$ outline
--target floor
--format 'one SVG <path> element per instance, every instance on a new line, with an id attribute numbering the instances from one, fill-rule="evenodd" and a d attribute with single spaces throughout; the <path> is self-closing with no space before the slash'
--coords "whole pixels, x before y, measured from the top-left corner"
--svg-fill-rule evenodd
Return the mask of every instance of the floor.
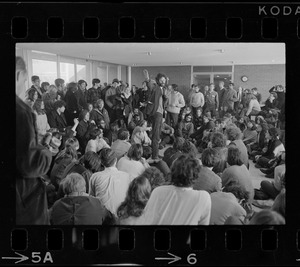
<path id="1" fill-rule="evenodd" d="M 257 167 L 256 169 L 252 160 L 249 160 L 250 164 L 250 171 L 252 179 L 253 187 L 259 189 L 261 181 L 266 180 L 271 181 L 274 179 L 266 178 L 265 176 Z M 252 205 L 253 209 L 253 210 L 257 212 L 261 210 L 262 209 L 256 206 L 260 206 L 258 205 L 266 206 L 270 206 L 273 204 L 273 200 L 269 199 L 271 200 L 254 200 L 254 204 L 256 205 Z M 159 151 L 159 155 L 163 156 L 164 152 L 170 145 L 167 145 L 165 148 Z M 198 156 L 200 157 L 200 153 Z"/>

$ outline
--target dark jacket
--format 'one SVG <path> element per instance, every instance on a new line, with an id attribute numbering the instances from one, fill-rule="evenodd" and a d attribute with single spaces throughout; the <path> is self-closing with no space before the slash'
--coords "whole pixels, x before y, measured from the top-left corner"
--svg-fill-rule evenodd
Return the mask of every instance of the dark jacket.
<path id="1" fill-rule="evenodd" d="M 161 90 L 160 86 L 159 86 L 155 84 L 154 85 L 149 82 L 147 86 L 148 86 L 149 94 L 147 101 L 147 105 L 145 109 L 145 113 L 149 116 L 154 116 L 157 111 L 159 104 L 159 98 L 162 97 L 163 97 L 163 99 L 162 104 L 164 108 L 165 103 L 167 100 L 167 98 L 163 96 L 162 90 Z"/>
<path id="2" fill-rule="evenodd" d="M 57 128 L 60 132 L 64 132 L 64 131 L 67 126 L 67 124 L 66 119 L 64 114 L 62 113 L 61 112 L 60 116 L 56 110 L 54 110 L 47 114 L 47 116 L 48 122 L 50 127 L 53 128 Z"/>
<path id="3" fill-rule="evenodd" d="M 27 105 L 18 97 L 16 97 L 16 176 L 16 224 L 34 225 L 49 224 L 49 218 L 47 210 L 48 206 L 46 192 L 46 187 L 40 176 L 45 175 L 48 171 L 51 165 L 52 155 L 50 151 L 37 143 L 37 135 L 35 127 L 35 115 Z"/>
<path id="4" fill-rule="evenodd" d="M 80 152 L 84 154 L 86 146 L 90 136 L 90 134 L 93 129 L 95 129 L 96 126 L 88 122 L 86 122 L 83 120 L 81 120 L 78 125 L 76 129 L 77 135 L 76 133 L 76 138 L 78 139 L 80 147 Z"/>
<path id="5" fill-rule="evenodd" d="M 94 197 L 90 196 L 72 196 L 68 197 L 65 197 L 55 202 L 52 209 L 51 218 L 51 224 L 58 225 L 101 225 L 107 215 L 107 210 L 103 207 L 98 199 Z"/>
<path id="6" fill-rule="evenodd" d="M 103 120 L 105 121 L 107 129 L 108 128 L 109 128 L 110 123 L 110 119 L 108 113 L 108 112 L 104 107 L 101 112 L 99 109 L 93 109 L 90 114 L 90 120 L 94 120 L 97 126 L 100 127 L 100 121 Z"/>
<path id="7" fill-rule="evenodd" d="M 79 111 L 80 111 L 84 109 L 88 109 L 87 92 L 87 90 L 84 91 L 84 92 L 80 89 L 79 89 L 75 92 L 77 99 L 78 103 L 78 107 Z"/>
<path id="8" fill-rule="evenodd" d="M 98 92 L 98 90 L 92 87 L 93 88 L 88 89 L 87 94 L 87 102 L 93 104 L 99 99 Z"/>

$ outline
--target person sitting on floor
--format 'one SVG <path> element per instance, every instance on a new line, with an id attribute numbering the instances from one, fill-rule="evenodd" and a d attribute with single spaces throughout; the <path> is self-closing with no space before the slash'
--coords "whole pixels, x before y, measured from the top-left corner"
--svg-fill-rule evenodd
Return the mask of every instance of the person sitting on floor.
<path id="1" fill-rule="evenodd" d="M 191 114 L 187 114 L 185 117 L 185 119 L 178 124 L 178 127 L 177 136 L 182 137 L 185 139 L 190 140 L 191 140 L 191 136 L 194 132 L 194 125 L 192 121 L 192 116 Z"/>
<path id="2" fill-rule="evenodd" d="M 163 159 L 167 164 L 170 168 L 172 164 L 180 155 L 181 155 L 183 147 L 185 143 L 185 139 L 181 137 L 176 137 L 174 142 L 173 147 L 169 147 L 169 148 L 165 150 L 164 154 Z"/>
<path id="3" fill-rule="evenodd" d="M 150 197 L 151 193 L 151 186 L 147 178 L 143 176 L 139 176 L 132 181 L 129 186 L 125 200 L 122 202 L 117 211 L 120 226 L 121 225 L 136 225 L 137 219 L 142 213 Z"/>
<path id="4" fill-rule="evenodd" d="M 90 139 L 87 144 L 85 151 L 85 153 L 89 151 L 94 151 L 92 152 L 98 153 L 101 149 L 106 148 L 111 148 L 103 138 L 103 130 L 101 129 L 94 129 L 90 134 Z"/>
<path id="5" fill-rule="evenodd" d="M 174 128 L 173 128 L 165 122 L 165 121 L 164 117 L 162 120 L 161 132 L 160 139 L 161 137 L 161 142 L 159 144 L 159 149 L 163 149 L 166 145 L 166 144 L 173 143 L 174 141 Z"/>
<path id="6" fill-rule="evenodd" d="M 107 215 L 107 210 L 103 207 L 98 199 L 92 196 L 90 196 L 86 193 L 85 180 L 80 174 L 76 173 L 71 173 L 66 177 L 62 183 L 63 190 L 65 197 L 56 201 L 52 207 L 50 221 L 52 225 L 102 225 L 104 220 Z"/>
<path id="7" fill-rule="evenodd" d="M 140 176 L 142 176 L 148 179 L 150 183 L 151 187 L 151 191 L 152 191 L 157 187 L 163 185 L 167 183 L 167 178 L 168 174 L 166 175 L 165 176 L 163 172 L 161 172 L 159 168 L 152 166 L 151 166 L 145 170 Z"/>
<path id="8" fill-rule="evenodd" d="M 242 134 L 239 128 L 234 125 L 233 125 L 226 128 L 226 135 L 229 142 L 230 140 L 230 142 L 229 146 L 233 146 L 237 147 L 240 151 L 241 153 L 241 157 L 242 161 L 247 168 L 249 169 L 249 161 L 247 148 L 243 142 L 241 138 L 242 136 Z"/>
<path id="9" fill-rule="evenodd" d="M 118 133 L 118 139 L 113 142 L 111 146 L 111 148 L 115 153 L 118 161 L 121 157 L 122 157 L 127 153 L 131 146 L 131 144 L 129 141 L 130 136 L 129 131 L 124 129 L 120 129 Z"/>
<path id="10" fill-rule="evenodd" d="M 212 171 L 216 161 L 218 160 L 218 151 L 212 148 L 208 148 L 203 151 L 203 152 L 201 156 L 202 166 L 198 177 L 195 181 L 193 187 L 194 190 L 204 190 L 211 194 L 212 192 L 221 191 L 222 186 L 222 182 L 220 177 Z"/>
<path id="11" fill-rule="evenodd" d="M 241 153 L 239 149 L 236 147 L 229 147 L 228 150 L 227 164 L 228 162 L 229 167 L 224 170 L 221 177 L 223 186 L 233 181 L 235 181 L 241 185 L 248 193 L 249 191 L 249 200 L 248 198 L 249 203 L 253 203 L 254 194 L 254 190 L 251 179 L 251 175 L 249 171 L 242 161 Z"/>
<path id="12" fill-rule="evenodd" d="M 131 181 L 130 176 L 127 172 L 119 171 L 116 167 L 117 159 L 115 153 L 109 148 L 103 148 L 100 153 L 100 159 L 102 164 L 105 168 L 103 171 L 97 172 L 92 175 L 89 182 L 89 194 L 98 198 L 103 205 L 117 218 L 117 210 L 121 203 L 125 200 L 129 185 Z"/>
<path id="13" fill-rule="evenodd" d="M 253 120 L 249 120 L 247 123 L 247 127 L 243 133 L 243 137 L 242 140 L 246 146 L 250 143 L 251 143 L 256 140 L 257 137 L 256 124 Z"/>
<path id="14" fill-rule="evenodd" d="M 123 171 L 129 174 L 130 176 L 131 181 L 145 171 L 146 168 L 150 167 L 146 160 L 142 157 L 143 153 L 143 148 L 141 144 L 132 144 L 128 151 L 126 155 L 119 159 L 116 166 L 118 170 Z"/>
<path id="15" fill-rule="evenodd" d="M 143 120 L 141 120 L 134 130 L 131 137 L 131 142 L 132 144 L 136 143 L 137 144 L 141 144 L 144 146 L 150 146 L 152 142 L 147 133 L 148 130 L 151 130 L 151 128 L 147 127 L 147 121 Z"/>
<path id="16" fill-rule="evenodd" d="M 257 155 L 255 158 L 256 163 L 255 166 L 257 168 L 268 168 L 273 164 L 272 160 L 278 157 L 281 153 L 285 151 L 285 149 L 283 143 L 279 140 L 280 130 L 277 128 L 270 128 L 268 131 L 267 138 L 271 139 L 268 143 L 267 151 L 261 155 Z"/>
<path id="17" fill-rule="evenodd" d="M 258 155 L 262 154 L 264 149 L 267 149 L 267 145 L 268 141 L 266 138 L 266 134 L 268 130 L 269 129 L 267 124 L 266 123 L 256 124 L 257 129 L 256 130 L 258 134 L 257 135 L 256 140 L 248 144 L 247 145 L 247 149 L 249 154 L 249 158 L 252 160 L 254 159 L 256 155 Z"/>
<path id="18" fill-rule="evenodd" d="M 229 218 L 232 216 L 238 220 L 243 221 L 247 214 L 245 209 L 243 205 L 248 202 L 249 194 L 242 185 L 236 182 L 232 182 L 225 185 L 222 191 L 218 191 L 211 194 L 212 208 L 211 212 L 210 225 L 222 225 L 227 224 L 231 224 Z M 227 218 L 229 220 L 226 222 Z"/>
<path id="19" fill-rule="evenodd" d="M 182 155 L 173 163 L 171 170 L 171 185 L 163 185 L 158 187 L 153 190 L 143 213 L 138 220 L 137 224 L 142 225 L 208 225 L 209 223 L 211 210 L 211 200 L 208 192 L 201 190 L 192 190 L 193 183 L 198 177 L 201 168 L 198 160 L 194 157 L 190 155 Z"/>

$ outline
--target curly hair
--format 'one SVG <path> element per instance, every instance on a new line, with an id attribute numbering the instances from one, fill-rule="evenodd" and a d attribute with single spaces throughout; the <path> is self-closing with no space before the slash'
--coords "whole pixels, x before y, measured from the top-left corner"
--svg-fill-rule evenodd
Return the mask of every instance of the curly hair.
<path id="1" fill-rule="evenodd" d="M 189 155 L 197 156 L 195 155 L 199 152 L 198 151 L 195 145 L 191 142 L 187 140 L 186 139 L 184 143 L 181 151 L 186 154 L 191 154 Z"/>
<path id="2" fill-rule="evenodd" d="M 173 163 L 171 167 L 171 183 L 176 186 L 179 187 L 188 187 L 192 186 L 194 182 L 198 177 L 201 167 L 198 159 L 191 155 L 184 154 L 184 155 L 179 156 Z"/>
<path id="3" fill-rule="evenodd" d="M 228 140 L 232 141 L 236 140 L 241 139 L 242 135 L 242 133 L 240 129 L 237 126 L 231 125 L 230 126 L 226 128 L 226 134 L 228 138 Z"/>
<path id="4" fill-rule="evenodd" d="M 185 139 L 182 137 L 176 137 L 175 142 L 174 140 L 173 148 L 177 151 L 181 151 L 185 143 Z"/>
<path id="5" fill-rule="evenodd" d="M 154 167 L 148 167 L 141 175 L 141 176 L 146 177 L 149 181 L 151 185 L 152 190 L 161 185 L 165 183 L 165 179 L 163 174 L 158 168 Z"/>
<path id="6" fill-rule="evenodd" d="M 212 146 L 213 148 L 218 147 L 225 147 L 226 145 L 226 139 L 225 135 L 220 132 L 213 132 L 211 136 L 211 140 Z"/>
<path id="7" fill-rule="evenodd" d="M 201 160 L 203 165 L 210 168 L 210 167 L 214 167 L 214 166 L 219 160 L 219 153 L 217 149 L 213 148 L 206 148 L 203 152 L 201 156 Z"/>
<path id="8" fill-rule="evenodd" d="M 248 202 L 249 198 L 249 192 L 245 190 L 245 188 L 240 185 L 237 181 L 232 181 L 230 182 L 224 186 L 223 191 L 223 192 L 227 192 L 231 193 L 239 200 L 245 200 L 245 202 Z"/>
<path id="9" fill-rule="evenodd" d="M 122 202 L 117 211 L 117 214 L 120 219 L 125 219 L 131 216 L 138 217 L 141 215 L 150 197 L 151 193 L 151 187 L 150 183 L 147 178 L 143 176 L 139 176 L 132 181 L 129 186 L 125 200 Z"/>

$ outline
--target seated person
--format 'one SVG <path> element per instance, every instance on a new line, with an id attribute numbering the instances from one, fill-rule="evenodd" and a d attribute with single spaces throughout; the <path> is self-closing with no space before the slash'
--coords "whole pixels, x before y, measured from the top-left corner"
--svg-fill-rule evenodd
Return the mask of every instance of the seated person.
<path id="1" fill-rule="evenodd" d="M 147 127 L 147 121 L 143 120 L 141 120 L 138 125 L 139 126 L 136 126 L 132 134 L 131 138 L 131 142 L 132 144 L 136 143 L 137 144 L 141 144 L 144 146 L 150 146 L 152 142 L 147 133 L 148 130 L 152 130 L 151 129 L 150 127 Z"/>
<path id="2" fill-rule="evenodd" d="M 203 124 L 203 121 L 202 108 L 200 107 L 196 109 L 196 111 L 195 115 L 193 119 L 194 128 L 195 130 L 199 130 Z"/>
<path id="3" fill-rule="evenodd" d="M 128 124 L 128 129 L 131 134 L 132 134 L 132 133 L 136 126 L 138 126 L 138 125 L 141 120 L 141 118 L 139 114 L 134 114 L 131 120 Z"/>
<path id="4" fill-rule="evenodd" d="M 254 159 L 256 155 L 260 155 L 262 154 L 264 149 L 267 149 L 267 145 L 268 141 L 266 138 L 266 136 L 268 129 L 268 125 L 265 123 L 261 123 L 263 124 L 257 124 L 257 128 L 256 130 L 258 134 L 257 135 L 256 140 L 253 141 L 248 144 L 247 145 L 247 149 L 250 156 L 248 157 L 253 160 Z"/>
<path id="5" fill-rule="evenodd" d="M 225 185 L 222 191 L 215 192 L 210 195 L 211 196 L 212 208 L 211 212 L 210 225 L 224 225 L 226 220 L 231 216 L 233 216 L 242 221 L 244 220 L 247 214 L 245 208 L 244 210 L 243 203 L 248 203 L 249 194 L 242 185 L 236 182 L 232 182 Z M 227 220 L 227 224 L 229 224 Z"/>
<path id="6" fill-rule="evenodd" d="M 182 155 L 173 163 L 171 170 L 171 184 L 159 186 L 153 190 L 144 211 L 136 223 L 140 225 L 209 225 L 211 209 L 211 202 L 210 195 L 205 191 L 192 190 L 193 183 L 198 177 L 201 168 L 198 160 L 194 157 L 190 155 Z"/>
<path id="7" fill-rule="evenodd" d="M 193 187 L 194 190 L 204 190 L 211 194 L 212 192 L 221 191 L 222 185 L 221 178 L 216 174 L 212 171 L 216 161 L 218 160 L 218 151 L 212 148 L 208 148 L 203 151 L 201 158 L 202 164 L 200 172 L 197 179 L 195 181 Z"/>
<path id="8" fill-rule="evenodd" d="M 106 148 L 111 148 L 103 138 L 103 130 L 101 129 L 94 129 L 90 134 L 90 139 L 87 144 L 85 151 L 85 153 L 89 151 L 94 151 L 92 152 L 98 153 L 101 149 Z"/>
<path id="9" fill-rule="evenodd" d="M 285 150 L 283 143 L 281 142 L 279 138 L 280 134 L 280 130 L 277 128 L 270 128 L 268 131 L 267 137 L 270 141 L 268 143 L 267 151 L 261 155 L 257 155 L 255 158 L 256 162 L 255 167 L 258 168 L 268 168 L 272 165 L 273 161 L 272 160 L 280 156 Z"/>
<path id="10" fill-rule="evenodd" d="M 238 183 L 249 193 L 249 197 L 248 202 L 251 203 L 253 202 L 254 194 L 254 189 L 252 183 L 251 175 L 249 171 L 245 165 L 243 163 L 240 150 L 236 147 L 229 147 L 228 150 L 227 164 L 228 162 L 229 167 L 224 170 L 221 177 L 223 186 L 234 181 Z"/>
<path id="11" fill-rule="evenodd" d="M 166 144 L 173 143 L 174 141 L 174 128 L 173 128 L 165 122 L 165 120 L 163 117 L 162 121 L 161 132 L 160 139 L 161 137 L 161 142 L 159 144 L 159 149 L 163 149 L 164 148 Z"/>
<path id="12" fill-rule="evenodd" d="M 117 210 L 121 203 L 125 200 L 129 185 L 131 181 L 130 176 L 127 172 L 119 171 L 116 167 L 117 159 L 115 153 L 109 148 L 103 148 L 100 153 L 100 159 L 104 167 L 104 171 L 97 172 L 92 175 L 89 182 L 89 194 L 98 198 L 103 205 L 117 218 Z"/>
<path id="13" fill-rule="evenodd" d="M 174 142 L 173 147 L 169 147 L 169 148 L 165 150 L 163 159 L 167 164 L 169 167 L 170 168 L 173 162 L 181 155 L 183 147 L 185 143 L 185 139 L 181 137 L 176 137 Z"/>
<path id="14" fill-rule="evenodd" d="M 191 136 L 194 132 L 194 125 L 192 121 L 192 116 L 191 114 L 187 114 L 185 117 L 185 119 L 178 124 L 178 127 L 177 136 L 182 137 L 185 139 L 191 139 Z"/>
<path id="15" fill-rule="evenodd" d="M 107 215 L 107 210 L 103 207 L 98 199 L 92 196 L 90 196 L 86 193 L 85 180 L 80 174 L 76 173 L 70 173 L 64 180 L 62 186 L 65 197 L 55 202 L 52 208 L 50 219 L 51 224 L 56 225 L 102 225 L 104 220 Z"/>
<path id="16" fill-rule="evenodd" d="M 120 225 L 132 225 L 136 224 L 137 219 L 142 213 L 147 203 L 151 193 L 151 186 L 147 178 L 143 176 L 139 176 L 130 183 L 126 197 L 119 207 L 117 213 Z"/>
<path id="17" fill-rule="evenodd" d="M 130 112 L 128 116 L 128 120 L 127 125 L 129 125 L 132 120 L 134 116 L 134 115 L 138 115 L 139 116 L 139 120 L 143 120 L 144 118 L 143 114 L 139 109 L 138 107 L 134 107 L 132 111 Z"/>
<path id="18" fill-rule="evenodd" d="M 118 161 L 116 166 L 118 170 L 123 171 L 129 174 L 130 176 L 131 181 L 145 171 L 146 168 L 150 167 L 146 160 L 142 158 L 143 152 L 143 148 L 141 144 L 132 144 L 128 151 L 128 153 L 121 158 Z"/>
<path id="19" fill-rule="evenodd" d="M 246 146 L 250 143 L 251 143 L 256 140 L 257 136 L 256 125 L 254 121 L 253 120 L 249 120 L 247 123 L 247 127 L 243 133 L 242 141 L 243 141 Z"/>
<path id="20" fill-rule="evenodd" d="M 146 178 L 149 180 L 151 187 L 151 191 L 152 191 L 157 187 L 166 184 L 167 182 L 165 178 L 168 175 L 164 175 L 163 172 L 161 172 L 159 168 L 152 166 L 148 168 L 139 176 L 141 176 Z"/>
<path id="21" fill-rule="evenodd" d="M 111 146 L 111 148 L 115 153 L 118 161 L 121 157 L 122 157 L 127 153 L 131 146 L 131 142 L 130 144 L 129 141 L 130 135 L 128 130 L 120 129 L 118 133 L 118 139 L 113 142 Z"/>
<path id="22" fill-rule="evenodd" d="M 248 117 L 242 117 L 238 116 L 237 121 L 234 123 L 236 124 L 239 129 L 240 127 L 241 132 L 243 133 L 246 129 L 247 127 Z"/>
<path id="23" fill-rule="evenodd" d="M 189 136 L 193 139 L 195 139 L 196 147 L 200 143 L 203 137 L 203 134 L 205 130 L 210 130 L 214 128 L 215 126 L 214 122 L 212 120 L 209 116 L 205 115 L 203 117 L 203 125 L 196 131 L 192 134 Z"/>

